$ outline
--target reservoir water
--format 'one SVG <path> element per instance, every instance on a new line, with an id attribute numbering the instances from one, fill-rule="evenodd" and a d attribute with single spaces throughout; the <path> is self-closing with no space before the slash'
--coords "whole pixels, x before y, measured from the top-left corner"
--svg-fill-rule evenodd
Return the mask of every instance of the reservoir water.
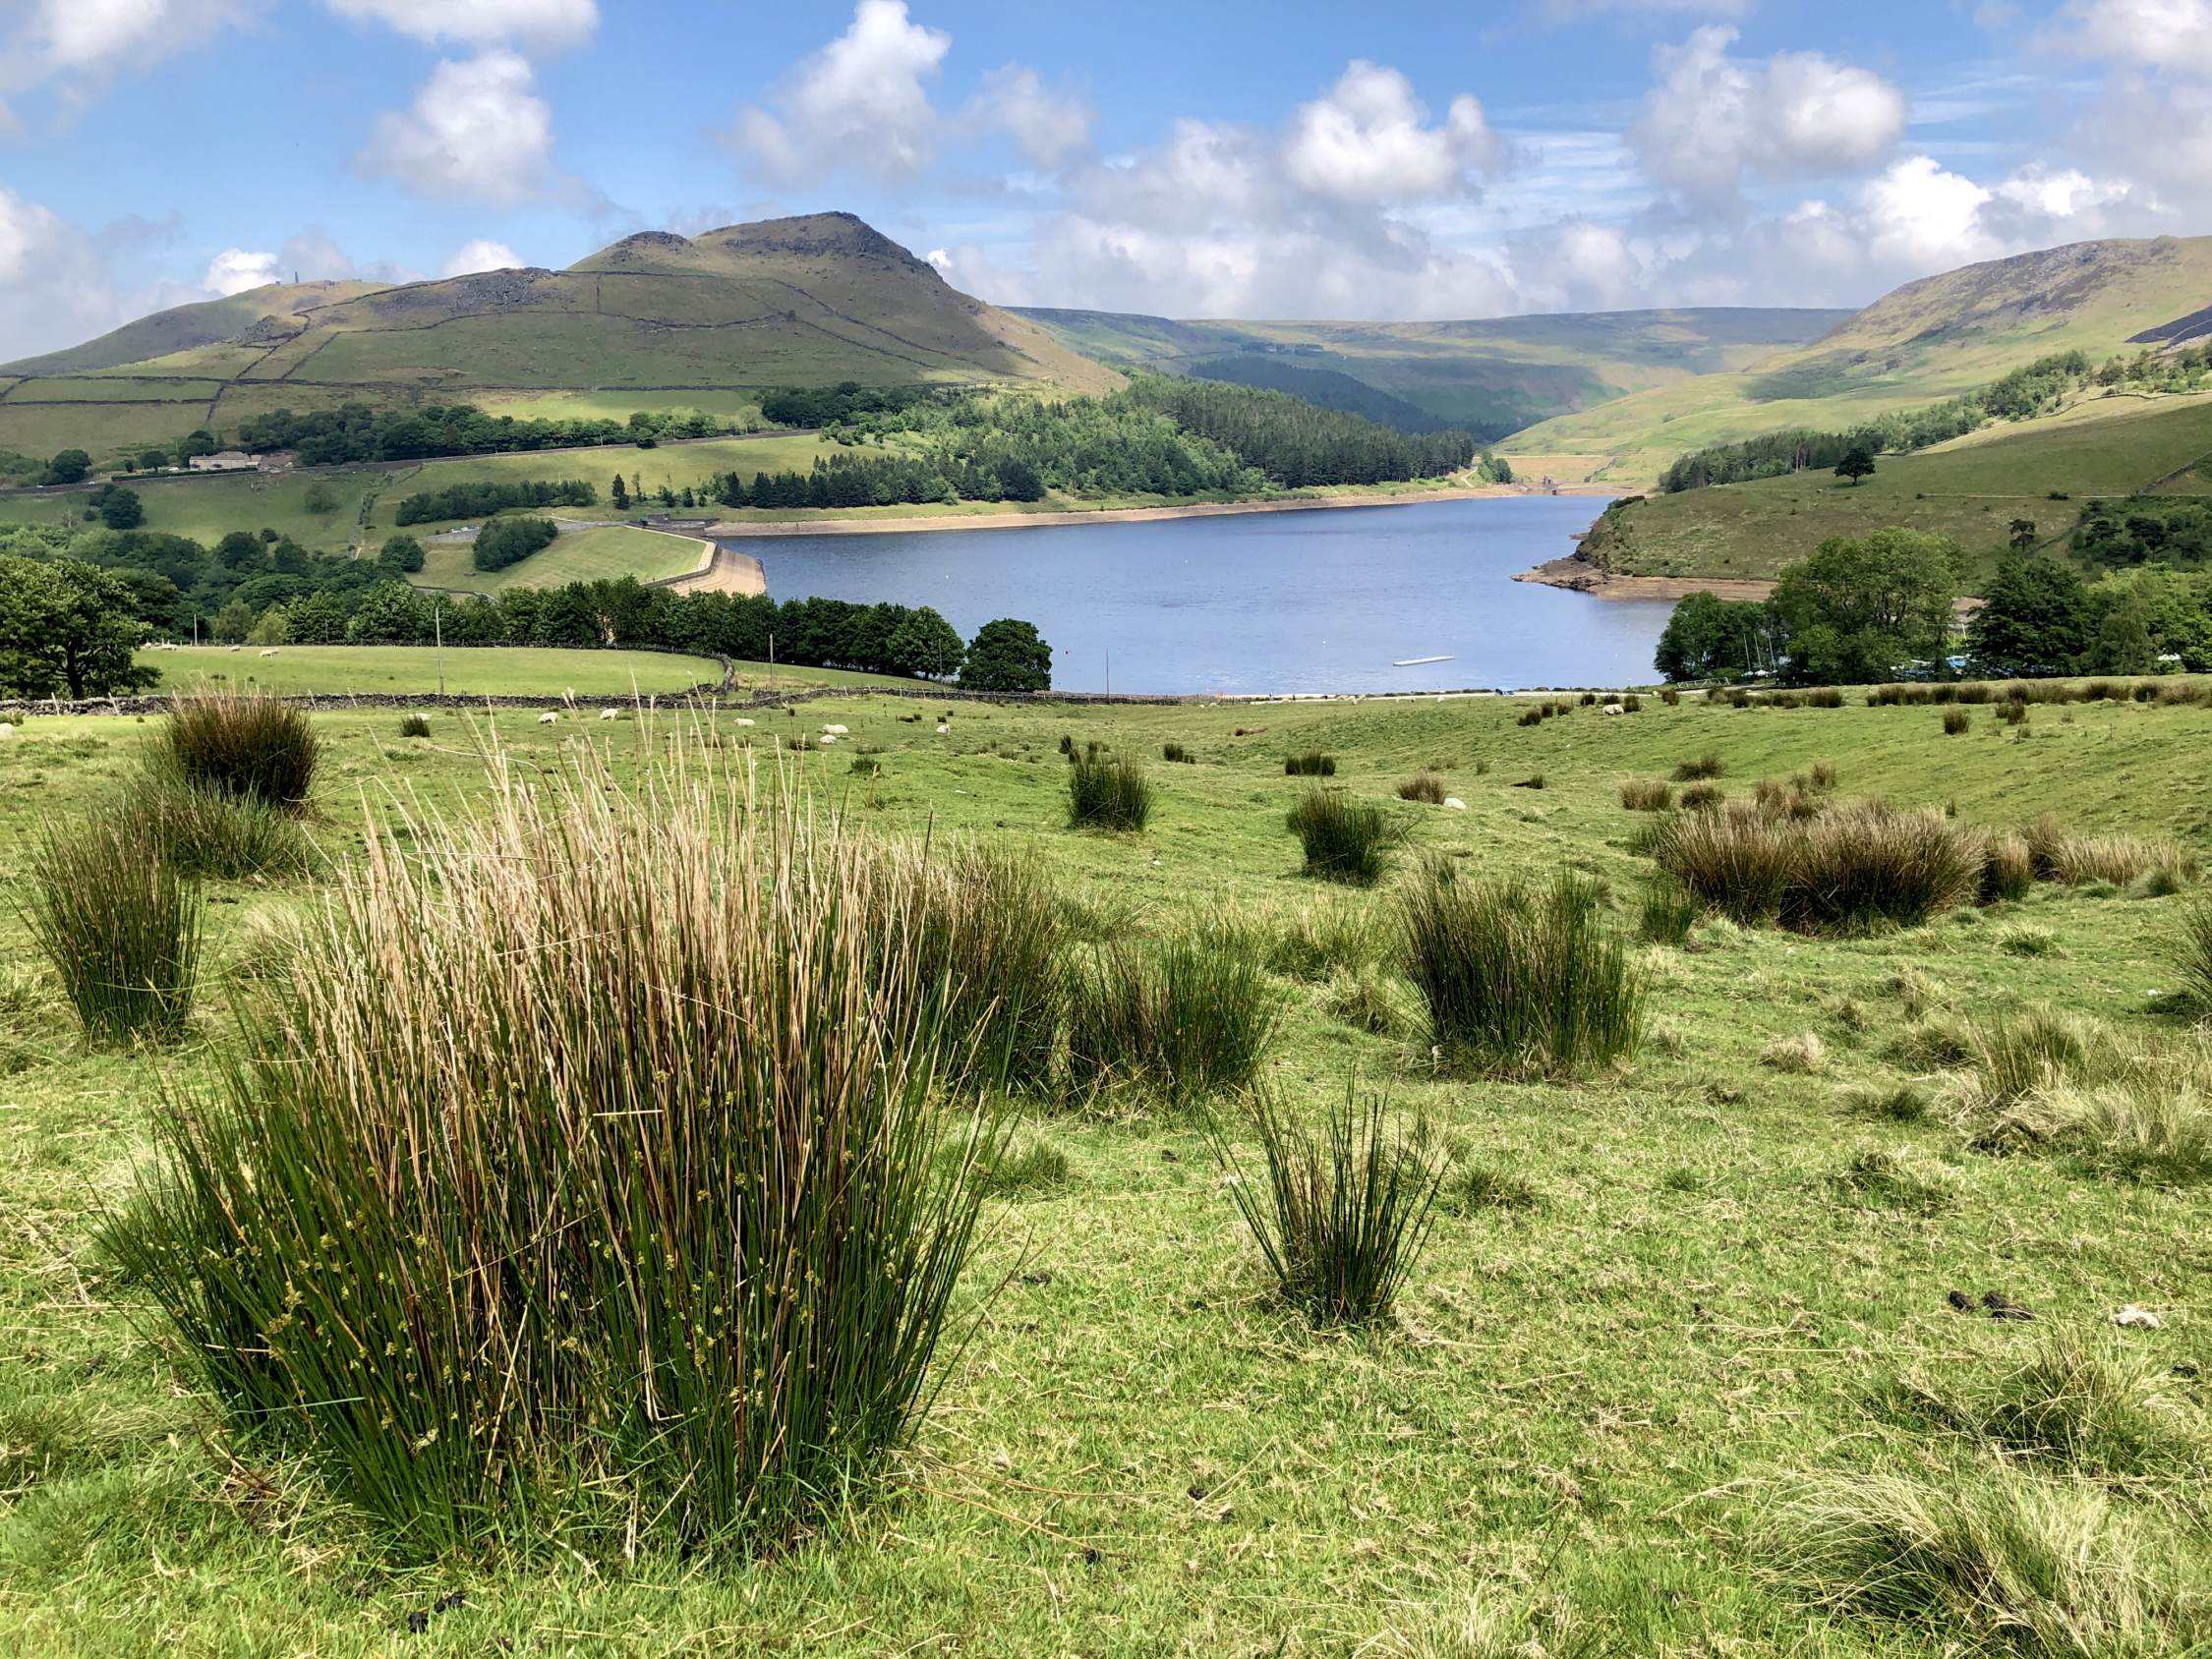
<path id="1" fill-rule="evenodd" d="M 1516 572 L 1568 552 L 1604 504 L 1594 497 L 1514 496 L 1379 507 L 1014 529 L 732 539 L 728 545 L 763 560 L 771 596 L 934 605 L 966 638 L 984 621 L 1009 615 L 1033 621 L 1053 648 L 1054 684 L 1061 689 L 1133 693 L 1391 691 L 1625 684 L 1653 679 L 1653 651 L 1671 607 L 1667 601 L 1606 600 L 1509 579 Z"/>

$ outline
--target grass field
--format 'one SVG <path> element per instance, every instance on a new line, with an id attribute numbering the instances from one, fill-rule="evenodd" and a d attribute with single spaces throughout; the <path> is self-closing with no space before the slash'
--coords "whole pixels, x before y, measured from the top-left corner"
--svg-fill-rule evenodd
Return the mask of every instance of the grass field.
<path id="1" fill-rule="evenodd" d="M 435 648 L 390 646 L 285 646 L 273 658 L 261 658 L 259 648 L 188 647 L 141 653 L 141 659 L 162 670 L 161 690 L 183 690 L 226 676 L 230 685 L 280 694 L 435 693 L 439 687 L 439 657 Z M 527 648 L 450 648 L 443 655 L 444 687 L 449 694 L 554 696 L 571 689 L 581 697 L 626 699 L 630 692 L 662 697 L 720 678 L 720 664 L 713 659 L 666 653 Z M 902 686 L 910 682 L 853 671 L 739 661 L 734 684 L 740 688 L 802 685 L 850 687 Z"/>
<path id="2" fill-rule="evenodd" d="M 281 475 L 243 473 L 216 477 L 130 482 L 145 509 L 145 528 L 189 538 L 209 546 L 230 531 L 272 529 L 314 551 L 335 554 L 346 550 L 360 534 L 360 519 L 364 498 L 390 486 L 398 475 L 379 471 L 333 469 Z M 59 524 L 82 518 L 87 497 L 80 493 L 0 498 L 0 524 Z M 309 510 L 309 492 L 320 486 L 334 503 L 326 512 Z"/>
<path id="3" fill-rule="evenodd" d="M 1842 942 L 1703 924 L 1684 948 L 1636 946 L 1652 989 L 1651 1033 L 1629 1064 L 1575 1086 L 1440 1079 L 1412 1030 L 1329 984 L 1269 976 L 1283 1019 L 1265 1082 L 1293 1114 L 1311 1116 L 1359 1080 L 1428 1119 L 1453 1162 L 1444 1210 L 1390 1328 L 1320 1337 L 1271 1299 L 1195 1116 L 1019 1113 L 1018 1134 L 1064 1156 L 1067 1172 L 988 1200 L 985 1243 L 958 1303 L 967 1337 L 888 1494 L 771 1560 L 672 1559 L 645 1532 L 633 1563 L 451 1558 L 403 1568 L 303 1469 L 221 1433 L 133 1315 L 142 1304 L 90 1242 L 136 1162 L 157 1099 L 205 1084 L 226 1044 L 218 985 L 249 985 L 264 918 L 317 900 L 310 886 L 219 887 L 202 1013 L 185 1045 L 142 1056 L 82 1051 L 10 904 L 0 916 L 0 1650 L 46 1654 L 882 1651 L 1933 1655 L 2038 1648 L 1955 1617 L 1893 1621 L 1835 1604 L 1775 1546 L 1776 1497 L 1803 1476 L 1920 1479 L 1949 1492 L 2001 1473 L 2095 1507 L 2081 1573 L 2095 1581 L 2118 1529 L 2148 1528 L 2171 1550 L 2143 1570 L 2199 1595 L 2206 1581 L 2204 1323 L 2212 1304 L 2202 1189 L 2119 1180 L 2050 1156 L 1978 1152 L 1940 1111 L 1910 1120 L 1854 1111 L 1851 1087 L 1894 1091 L 1924 1068 L 1895 1039 L 1939 1021 L 2049 1006 L 2143 1039 L 2180 1037 L 2171 959 L 2188 899 L 2038 886 L 2026 900 Z M 1582 872 L 1606 886 L 1606 925 L 1627 932 L 1646 871 L 1617 785 L 1713 755 L 1728 794 L 1831 761 L 1843 794 L 1941 805 L 1991 826 L 2057 811 L 2072 829 L 2168 835 L 2212 856 L 2212 708 L 2039 705 L 2017 733 L 1986 715 L 1948 737 L 1935 708 L 1731 710 L 1695 701 L 1606 719 L 1586 709 L 1523 729 L 1518 700 L 1091 710 L 957 706 L 941 736 L 934 706 L 857 699 L 717 727 L 728 753 L 839 721 L 847 736 L 801 762 L 817 793 L 873 832 L 976 836 L 1032 854 L 1081 906 L 1087 937 L 1138 943 L 1240 917 L 1262 940 L 1301 917 L 1343 915 L 1388 970 L 1395 884 L 1428 854 L 1473 874 Z M 1900 1409 L 1898 1380 L 1968 1390 L 2004 1377 L 2065 1336 L 2162 1377 L 2189 1479 L 2104 1479 Z M 491 728 L 522 769 L 553 765 L 577 728 L 438 713 L 422 740 L 380 712 L 317 716 L 332 760 L 313 798 L 316 836 L 338 859 L 356 856 L 360 804 L 396 786 L 461 812 L 484 792 L 477 745 Z M 21 894 L 39 834 L 131 775 L 146 725 L 75 717 L 31 720 L 0 746 L 0 889 Z M 1283 763 L 1310 748 L 1336 757 L 1335 783 L 1383 806 L 1412 841 L 1371 895 L 1303 880 L 1282 814 L 1307 786 Z M 1068 830 L 1062 737 L 1150 759 L 1158 806 L 1141 835 Z M 2183 1626 L 2164 1614 L 2096 1652 L 2180 1652 Z M 1398 781 L 1426 767 L 1467 810 L 1401 803 Z M 1997 1293 L 2032 1322 L 1953 1310 L 1950 1292 Z M 620 769 L 652 742 L 640 722 L 601 728 Z M 2123 1304 L 2153 1310 L 2159 1329 L 2115 1329 Z"/>
<path id="4" fill-rule="evenodd" d="M 1616 568 L 1634 574 L 1764 578 L 1812 551 L 1823 540 L 1894 525 L 1946 534 L 1985 560 L 2008 542 L 2013 519 L 2028 519 L 2047 543 L 2069 534 L 2090 497 L 2134 493 L 2212 455 L 2212 397 L 2190 396 L 2148 401 L 2132 398 L 2098 399 L 2033 423 L 1994 426 L 1931 450 L 1880 459 L 1874 476 L 1853 486 L 1824 470 L 1648 498 L 1610 514 L 1585 550 L 1609 554 Z M 2187 473 L 2168 489 L 2194 493 L 2207 487 L 2203 478 Z"/>
<path id="5" fill-rule="evenodd" d="M 422 586 L 449 590 L 495 594 L 511 587 L 541 587 L 632 576 L 644 582 L 688 573 L 700 564 L 702 544 L 694 539 L 618 524 L 563 533 L 551 546 L 499 571 L 485 573 L 474 568 L 472 546 L 460 543 L 426 543 L 426 568 L 413 579 Z"/>

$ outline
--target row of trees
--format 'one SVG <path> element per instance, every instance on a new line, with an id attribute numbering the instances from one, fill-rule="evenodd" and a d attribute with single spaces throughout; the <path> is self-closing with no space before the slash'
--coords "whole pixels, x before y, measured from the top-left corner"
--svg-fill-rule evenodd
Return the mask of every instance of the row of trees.
<path id="1" fill-rule="evenodd" d="M 598 491 L 590 482 L 582 480 L 465 483 L 407 496 L 396 505 L 394 520 L 400 526 L 471 517 L 486 517 L 505 510 L 562 505 L 589 506 L 597 504 Z"/>
<path id="2" fill-rule="evenodd" d="M 482 528 L 472 546 L 472 563 L 479 572 L 494 572 L 506 568 L 550 546 L 558 537 L 558 527 L 553 520 L 539 517 L 507 517 L 497 519 Z"/>
<path id="3" fill-rule="evenodd" d="M 2100 499 L 2089 503 L 2074 533 L 2073 547 L 2089 562 L 2115 570 L 2157 564 L 2195 571 L 2212 562 L 2212 504 L 2183 497 L 2138 497 L 2122 500 Z"/>
<path id="4" fill-rule="evenodd" d="M 1386 483 L 1443 476 L 1474 465 L 1480 449 L 1472 435 L 1461 429 L 1412 433 L 1352 414 L 1324 409 L 1284 392 L 1218 381 L 1140 373 L 1122 396 L 1135 406 L 1163 413 L 1184 429 L 1212 440 L 1282 486 Z"/>
<path id="5" fill-rule="evenodd" d="M 1702 592 L 1678 602 L 1657 648 L 1656 666 L 1667 680 L 1724 681 L 1769 673 L 1786 684 L 1861 684 L 1960 671 L 1979 677 L 2031 677 L 2085 673 L 2149 673 L 2166 667 L 2212 672 L 2212 577 L 2153 567 L 2090 582 L 2071 566 L 2030 548 L 2031 537 L 2015 539 L 1964 631 L 1964 661 L 1954 665 L 1955 602 L 1966 555 L 1947 537 L 1888 528 L 1859 539 L 1834 538 L 1784 572 L 1767 601 L 1729 601 Z"/>
<path id="6" fill-rule="evenodd" d="M 634 412 L 624 423 L 609 419 L 534 420 L 490 415 L 469 404 L 428 405 L 412 410 L 379 410 L 358 402 L 332 410 L 299 414 L 285 408 L 241 422 L 237 444 L 250 452 L 295 450 L 302 465 L 396 460 L 624 443 L 651 443 L 672 438 L 708 436 L 738 429 L 737 425 L 694 410 Z"/>

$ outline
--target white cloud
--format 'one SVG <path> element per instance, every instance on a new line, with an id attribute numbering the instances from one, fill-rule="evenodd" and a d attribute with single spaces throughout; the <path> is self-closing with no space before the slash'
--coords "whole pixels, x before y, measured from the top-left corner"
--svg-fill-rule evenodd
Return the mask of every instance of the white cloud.
<path id="1" fill-rule="evenodd" d="M 1329 93 L 1299 108 L 1284 144 L 1284 164 L 1291 180 L 1307 191 L 1345 201 L 1393 202 L 1428 200 L 1462 194 L 1472 176 L 1496 166 L 1503 150 L 1474 95 L 1456 96 L 1442 125 L 1426 125 L 1428 113 L 1401 72 L 1364 60 L 1354 60 Z"/>
<path id="2" fill-rule="evenodd" d="M 1087 99 L 1064 87 L 1048 87 L 1033 68 L 1009 64 L 987 75 L 982 91 L 971 106 L 971 115 L 982 124 L 999 128 L 1011 135 L 1031 162 L 1044 169 L 1058 168 L 1089 151 L 1095 112 Z"/>
<path id="3" fill-rule="evenodd" d="M 204 286 L 220 296 L 232 295 L 282 281 L 276 254 L 266 252 L 256 252 L 234 247 L 217 254 L 210 262 L 204 278 Z"/>
<path id="4" fill-rule="evenodd" d="M 123 294 L 100 243 L 41 204 L 29 201 L 0 185 L 0 362 L 63 347 L 104 332 L 137 315 L 131 298 Z"/>
<path id="5" fill-rule="evenodd" d="M 1594 15 L 1605 13 L 1667 15 L 1687 13 L 1718 17 L 1741 18 L 1753 11 L 1756 0 L 1541 0 L 1538 10 L 1548 21 L 1560 23 L 1586 19 Z"/>
<path id="6" fill-rule="evenodd" d="M 2057 42 L 2081 54 L 2148 69 L 2212 76 L 2212 0 L 2074 0 L 2062 12 L 2064 23 L 2056 35 Z"/>
<path id="7" fill-rule="evenodd" d="M 488 271 L 522 267 L 523 261 L 507 244 L 488 239 L 474 239 L 463 245 L 441 267 L 438 275 L 448 278 Z"/>
<path id="8" fill-rule="evenodd" d="M 413 274 L 385 260 L 360 265 L 321 228 L 311 226 L 286 239 L 274 253 L 231 246 L 212 257 L 200 285 L 207 294 L 230 295 L 274 283 L 361 278 L 394 282 L 414 280 Z"/>
<path id="9" fill-rule="evenodd" d="M 364 173 L 392 179 L 418 193 L 432 198 L 512 204 L 552 195 L 559 183 L 552 162 L 553 133 L 550 107 L 536 93 L 530 65 L 511 52 L 492 51 L 464 61 L 439 61 L 407 111 L 388 111 L 377 116 L 369 144 L 356 161 Z"/>
<path id="10" fill-rule="evenodd" d="M 741 108 L 729 136 L 732 144 L 768 177 L 781 184 L 801 184 L 848 166 L 890 178 L 911 177 L 931 158 L 942 124 L 926 90 L 951 45 L 951 35 L 910 21 L 904 0 L 858 0 L 848 29 L 801 64 L 768 108 Z"/>
<path id="11" fill-rule="evenodd" d="M 1731 201 L 1750 173 L 1774 179 L 1862 168 L 1890 150 L 1904 130 L 1905 102 L 1899 90 L 1876 75 L 1812 52 L 1777 54 L 1762 63 L 1729 55 L 1737 31 L 1722 25 L 1697 29 L 1685 43 L 1654 52 L 1659 79 L 1647 95 L 1628 137 L 1650 174 L 1662 184 L 1707 204 Z"/>
<path id="12" fill-rule="evenodd" d="M 117 74 L 143 70 L 164 59 L 203 45 L 224 30 L 256 20 L 269 0 L 17 0 L 23 23 L 12 39 L 0 51 L 0 94 L 13 95 L 50 86 L 70 108 L 84 105 L 102 91 Z"/>
<path id="13" fill-rule="evenodd" d="M 597 0 L 323 0 L 332 12 L 354 21 L 378 23 L 428 43 L 452 41 L 477 47 L 510 40 L 545 46 L 572 45 L 589 37 L 598 24 Z"/>

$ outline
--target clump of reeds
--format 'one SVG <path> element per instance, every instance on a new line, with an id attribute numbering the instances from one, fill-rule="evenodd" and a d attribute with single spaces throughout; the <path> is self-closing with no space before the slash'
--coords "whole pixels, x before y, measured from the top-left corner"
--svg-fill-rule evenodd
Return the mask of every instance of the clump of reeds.
<path id="1" fill-rule="evenodd" d="M 1068 907 L 1034 859 L 1000 849 L 964 843 L 931 858 L 917 877 L 898 871 L 888 879 L 915 884 L 909 934 L 878 942 L 881 950 L 911 955 L 922 982 L 938 988 L 941 1020 L 961 1041 L 940 1065 L 948 1084 L 1039 1093 L 1051 1085 L 1062 1007 L 1064 965 L 1073 929 Z"/>
<path id="2" fill-rule="evenodd" d="M 1300 754 L 1286 757 L 1284 770 L 1287 776 L 1334 776 L 1338 764 L 1333 756 L 1318 750 L 1309 750 Z"/>
<path id="3" fill-rule="evenodd" d="M 1184 744 L 1174 741 L 1169 741 L 1163 744 L 1162 757 L 1164 761 L 1174 764 L 1195 764 L 1196 758 Z"/>
<path id="4" fill-rule="evenodd" d="M 1271 971 L 1302 981 L 1320 982 L 1342 972 L 1357 972 L 1371 962 L 1377 951 L 1372 918 L 1363 909 L 1323 905 L 1298 908 L 1288 921 L 1270 930 L 1262 945 L 1262 960 Z"/>
<path id="5" fill-rule="evenodd" d="M 2055 1656 L 2186 1651 L 2212 1636 L 2212 1615 L 2185 1553 L 2086 1483 L 2057 1481 L 2001 1468 L 1939 1480 L 1865 1470 L 1800 1482 L 1758 1508 L 1758 1541 L 1779 1571 L 1819 1604 L 1918 1629 L 1962 1632 L 1980 1646 Z"/>
<path id="6" fill-rule="evenodd" d="M 1963 735 L 1971 729 L 1972 719 L 1970 713 L 1964 708 L 1953 707 L 1946 710 L 1942 716 L 1942 725 L 1945 735 Z"/>
<path id="7" fill-rule="evenodd" d="M 1711 907 L 1747 926 L 1769 922 L 1810 933 L 1854 933 L 1880 926 L 1912 926 L 1976 894 L 1984 863 L 1979 839 L 1953 827 L 1938 809 L 1901 810 L 1870 803 L 1800 817 L 1775 816 L 1752 807 L 1677 815 L 1657 825 L 1650 850 L 1659 866 Z"/>
<path id="8" fill-rule="evenodd" d="M 1696 783 L 1684 788 L 1679 797 L 1679 804 L 1686 811 L 1703 811 L 1718 807 L 1726 801 L 1724 791 L 1712 783 Z"/>
<path id="9" fill-rule="evenodd" d="M 1397 792 L 1400 799 L 1441 806 L 1446 794 L 1444 779 L 1438 774 L 1428 770 L 1414 774 L 1399 784 Z"/>
<path id="10" fill-rule="evenodd" d="M 410 739 L 431 737 L 433 729 L 428 716 L 419 712 L 408 712 L 402 715 L 398 729 L 400 737 Z"/>
<path id="11" fill-rule="evenodd" d="M 200 887 L 168 857 L 147 817 L 123 805 L 108 805 L 77 824 L 47 830 L 34 845 L 23 909 L 31 936 L 52 966 L 88 1038 L 107 1043 L 172 1039 L 183 1029 L 191 1013 L 197 982 L 204 908 Z"/>
<path id="12" fill-rule="evenodd" d="M 1338 788 L 1312 787 L 1287 812 L 1286 826 L 1302 844 L 1307 876 L 1358 886 L 1371 886 L 1382 876 L 1389 854 L 1407 838 L 1405 828 L 1377 803 L 1360 801 Z"/>
<path id="13" fill-rule="evenodd" d="M 2118 834 L 2090 835 L 2072 833 L 2048 813 L 2022 831 L 2037 878 L 2069 886 L 2109 883 L 2120 887 L 2156 876 L 2163 890 L 2174 891 L 2195 876 L 2194 863 L 2173 841 Z"/>
<path id="14" fill-rule="evenodd" d="M 2182 937 L 2177 961 L 2182 976 L 2183 996 L 2201 1012 L 2212 1016 L 2212 898 L 2202 898 L 2184 913 Z"/>
<path id="15" fill-rule="evenodd" d="M 1254 1100 L 1252 1116 L 1266 1165 L 1266 1191 L 1242 1169 L 1224 1134 L 1216 1130 L 1218 1152 L 1232 1173 L 1227 1189 L 1256 1241 L 1283 1297 L 1317 1326 L 1360 1326 L 1384 1321 L 1426 1242 L 1436 1194 L 1447 1169 L 1422 1126 L 1400 1135 L 1389 1130 L 1385 1100 L 1348 1091 L 1341 1106 L 1330 1109 L 1318 1135 L 1293 1120 L 1264 1094 Z"/>
<path id="16" fill-rule="evenodd" d="M 1673 790 L 1671 785 L 1663 779 L 1627 779 L 1619 785 L 1619 797 L 1622 806 L 1629 811 L 1654 812 L 1669 809 L 1673 803 Z"/>
<path id="17" fill-rule="evenodd" d="M 1149 948 L 1119 943 L 1099 948 L 1070 973 L 1066 1014 L 1067 1085 L 1077 1099 L 1097 1099 L 1113 1091 L 1129 1091 L 1177 1108 L 1252 1085 L 1273 1037 L 1281 1010 L 1260 963 L 1240 938 L 1193 930 Z"/>
<path id="18" fill-rule="evenodd" d="M 1071 753 L 1068 773 L 1071 823 L 1074 828 L 1128 831 L 1141 830 L 1147 823 L 1153 806 L 1153 789 L 1142 763 L 1133 756 L 1120 756 L 1098 750 L 1095 745 Z"/>
<path id="19" fill-rule="evenodd" d="M 1721 776 L 1725 771 L 1724 764 L 1717 754 L 1708 753 L 1702 756 L 1680 764 L 1674 769 L 1673 781 L 1684 782 L 1708 780 Z"/>
<path id="20" fill-rule="evenodd" d="M 1452 1065 L 1500 1076 L 1568 1076 L 1589 1071 L 1632 1053 L 1642 1032 L 1644 986 L 1623 945 L 1601 924 L 1599 889 L 1586 880 L 1564 875 L 1543 892 L 1519 883 L 1460 879 L 1443 861 L 1435 861 L 1407 888 L 1401 914 L 1409 978 L 1425 1001 L 1432 1043 Z"/>
<path id="21" fill-rule="evenodd" d="M 154 758 L 189 783 L 228 797 L 289 812 L 305 808 L 320 762 L 320 744 L 307 713 L 270 696 L 226 691 L 191 694 L 175 700 L 155 745 Z"/>
<path id="22" fill-rule="evenodd" d="M 231 796 L 192 782 L 157 757 L 119 804 L 117 811 L 140 821 L 145 836 L 180 874 L 225 880 L 275 880 L 302 874 L 311 862 L 311 847 L 295 814 L 247 796 Z"/>
<path id="23" fill-rule="evenodd" d="M 1639 936 L 1649 943 L 1678 946 L 1685 944 L 1704 910 L 1697 898 L 1678 884 L 1668 880 L 1659 880 L 1647 887 L 1639 911 Z"/>
<path id="24" fill-rule="evenodd" d="M 2033 859 L 2026 839 L 2014 831 L 1991 833 L 1983 842 L 1983 863 L 1978 888 L 1979 901 L 1985 905 L 2006 901 L 2016 901 L 2026 897 L 2032 887 L 2035 876 Z"/>
<path id="25" fill-rule="evenodd" d="M 365 856 L 291 932 L 285 962 L 210 1097 L 181 1102 L 158 1120 L 164 1166 L 110 1233 L 110 1247 L 176 1333 L 179 1350 L 241 1432 L 310 1457 L 345 1499 L 419 1551 L 503 1534 L 616 1552 L 646 1533 L 674 1547 L 773 1546 L 870 1486 L 929 1397 L 934 1356 L 974 1231 L 985 1130 L 957 1133 L 936 1101 L 938 1080 L 966 1044 L 919 944 L 934 902 L 923 856 L 810 821 L 788 776 L 770 805 L 713 773 L 711 758 L 661 761 L 633 783 L 583 752 L 543 784 L 501 768 L 480 820 L 386 827 L 371 815 Z"/>

